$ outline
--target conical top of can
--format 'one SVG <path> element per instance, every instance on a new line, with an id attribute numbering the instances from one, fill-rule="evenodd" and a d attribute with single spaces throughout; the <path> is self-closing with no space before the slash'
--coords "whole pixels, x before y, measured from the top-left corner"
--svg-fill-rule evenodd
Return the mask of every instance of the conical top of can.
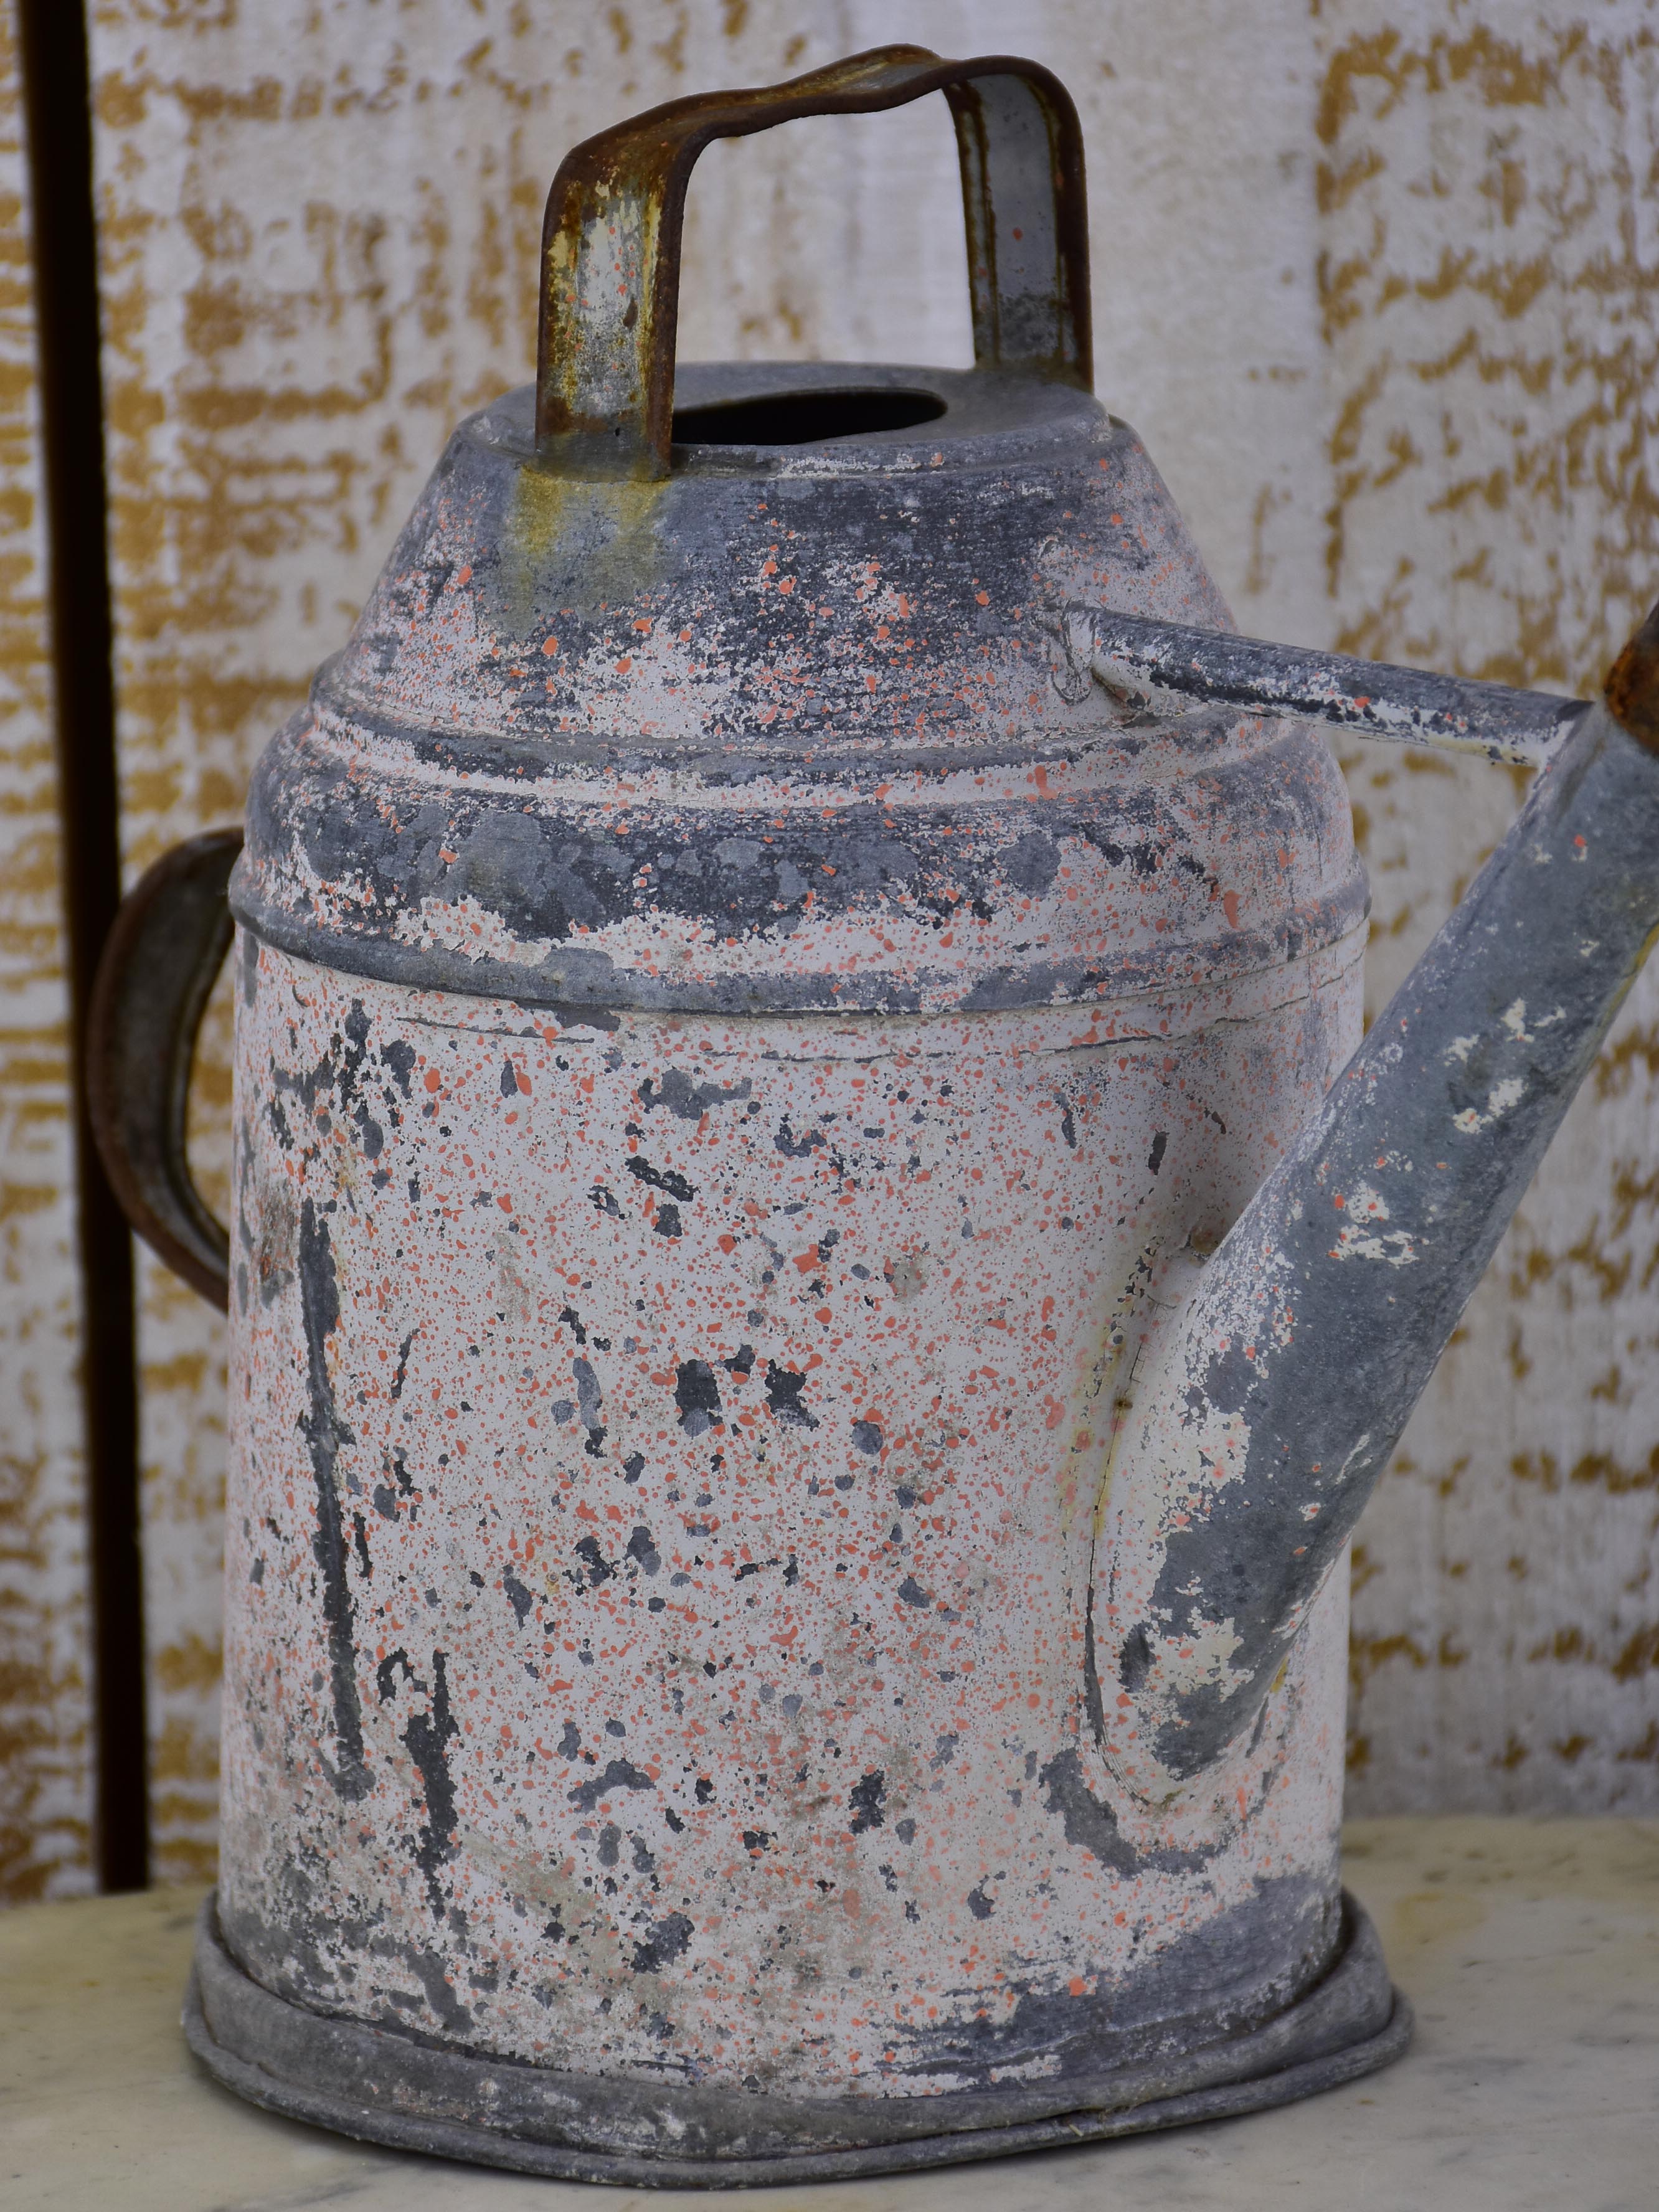
<path id="1" fill-rule="evenodd" d="M 1200 710 L 1171 725 L 1115 702 L 1067 651 L 1066 609 L 1084 605 L 1228 628 L 1229 615 L 1139 441 L 1091 394 L 1081 149 L 1073 104 L 1047 71 L 1000 57 L 960 64 L 891 47 L 781 87 L 670 104 L 572 152 L 549 198 L 539 377 L 458 428 L 343 650 L 258 764 L 234 898 L 244 922 L 289 950 L 355 973 L 538 1004 L 759 1012 L 970 1010 L 1131 994 L 1280 963 L 1352 927 L 1362 896 L 1335 773 L 1316 738 Z M 836 363 L 674 365 L 679 211 L 691 160 L 708 138 L 830 108 L 888 106 L 939 88 L 951 103 L 962 153 L 978 364 L 970 371 Z"/>

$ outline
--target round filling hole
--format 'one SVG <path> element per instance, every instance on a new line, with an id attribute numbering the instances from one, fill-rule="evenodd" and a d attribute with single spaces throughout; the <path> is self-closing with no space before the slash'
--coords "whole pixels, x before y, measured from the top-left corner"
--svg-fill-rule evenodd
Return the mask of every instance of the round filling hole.
<path id="1" fill-rule="evenodd" d="M 902 429 L 937 419 L 946 412 L 945 402 L 923 391 L 869 387 L 776 393 L 739 401 L 675 410 L 672 436 L 676 444 L 758 447 L 814 443 Z"/>

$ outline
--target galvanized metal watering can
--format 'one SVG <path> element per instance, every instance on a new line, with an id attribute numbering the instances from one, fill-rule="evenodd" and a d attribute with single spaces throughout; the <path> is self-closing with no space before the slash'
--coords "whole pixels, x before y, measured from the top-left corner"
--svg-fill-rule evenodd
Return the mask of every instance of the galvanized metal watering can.
<path id="1" fill-rule="evenodd" d="M 1365 1919 L 1338 1887 L 1347 1540 L 1370 1489 L 1659 925 L 1659 630 L 1644 629 L 1593 707 L 1240 640 L 1137 437 L 1091 398 L 1081 149 L 1071 101 L 1039 67 L 889 47 L 775 88 L 674 102 L 575 149 L 549 201 L 539 379 L 458 429 L 347 646 L 260 761 L 240 839 L 199 838 L 161 862 L 130 899 L 106 963 L 93 1049 L 103 1146 L 137 1229 L 231 1316 L 222 1863 L 185 2018 L 207 2065 L 254 2100 L 361 2136 L 548 2174 L 677 2185 L 860 2173 L 1090 2139 L 1278 2102 L 1383 2064 L 1408 2033 Z M 674 364 L 679 214 L 702 147 L 803 114 L 892 107 L 940 89 L 961 146 L 976 353 L 974 370 Z M 1543 766 L 1514 831 L 1362 1045 L 1364 884 L 1320 718 L 1390 742 L 1461 745 Z M 227 1232 L 190 1185 L 181 1134 L 190 1042 L 236 917 L 234 1205 Z"/>

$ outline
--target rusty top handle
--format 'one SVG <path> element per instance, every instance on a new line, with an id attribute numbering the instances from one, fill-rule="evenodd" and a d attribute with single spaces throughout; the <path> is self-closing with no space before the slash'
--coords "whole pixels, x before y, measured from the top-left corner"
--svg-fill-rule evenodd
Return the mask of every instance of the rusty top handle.
<path id="1" fill-rule="evenodd" d="M 775 86 L 713 93 L 665 104 L 577 145 L 554 179 L 544 224 L 536 434 L 541 450 L 583 471 L 655 478 L 670 473 L 679 263 L 685 192 L 696 159 L 714 139 L 748 135 L 800 117 L 889 110 L 941 90 L 953 111 L 964 195 L 976 362 L 1091 389 L 1086 217 L 1081 134 L 1073 103 L 1058 80 L 1036 63 L 1003 56 L 948 61 L 915 46 L 872 49 Z"/>

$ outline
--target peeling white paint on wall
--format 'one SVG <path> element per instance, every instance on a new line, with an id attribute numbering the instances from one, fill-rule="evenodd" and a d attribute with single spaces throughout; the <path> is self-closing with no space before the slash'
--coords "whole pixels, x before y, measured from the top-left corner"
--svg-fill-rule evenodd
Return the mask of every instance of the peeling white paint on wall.
<path id="1" fill-rule="evenodd" d="M 1313 28 L 1320 52 L 1319 216 L 1330 465 L 1328 637 L 1343 648 L 1587 696 L 1659 590 L 1659 483 L 1653 461 L 1659 357 L 1659 21 L 1643 0 L 1587 6 L 1323 0 Z M 1362 1526 L 1356 1548 L 1351 1807 L 1354 1811 L 1651 1809 L 1659 1803 L 1659 1336 L 1652 1320 L 1659 1262 L 1659 976 L 1639 981 L 1435 1376 Z M 1520 777 L 1443 760 L 1367 753 L 1347 763 L 1374 896 L 1367 1005 L 1381 1007 L 1512 817 Z"/>

